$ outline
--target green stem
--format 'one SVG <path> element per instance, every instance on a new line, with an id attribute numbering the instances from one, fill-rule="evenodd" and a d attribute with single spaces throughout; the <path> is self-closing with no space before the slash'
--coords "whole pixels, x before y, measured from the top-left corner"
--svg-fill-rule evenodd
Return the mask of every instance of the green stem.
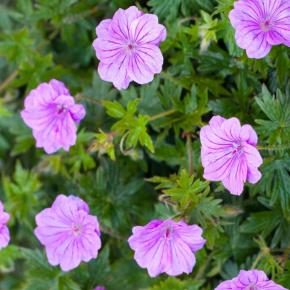
<path id="1" fill-rule="evenodd" d="M 200 268 L 199 266 L 199 269 L 194 279 L 197 280 L 201 279 L 203 277 L 206 270 L 212 258 L 213 254 L 214 253 L 212 253 L 208 255 L 206 260 Z"/>
<path id="2" fill-rule="evenodd" d="M 172 110 L 165 111 L 157 114 L 150 117 L 149 120 L 151 122 L 156 120 L 167 116 L 170 115 L 174 114 L 177 111 L 174 109 L 170 109 Z"/>
<path id="3" fill-rule="evenodd" d="M 85 100 L 85 101 L 99 105 L 103 105 L 102 104 L 101 100 L 98 100 L 92 97 L 81 95 L 83 94 L 78 94 L 75 96 L 76 100 L 80 101 L 81 100 Z"/>
<path id="4" fill-rule="evenodd" d="M 126 139 L 128 136 L 130 132 L 128 131 L 122 136 L 119 147 L 121 152 L 124 156 L 127 156 L 129 151 L 131 150 L 129 149 L 125 150 L 124 148 L 124 144 Z"/>
<path id="5" fill-rule="evenodd" d="M 193 155 L 192 146 L 192 142 L 190 134 L 188 134 L 186 138 L 187 153 L 188 159 L 188 165 L 189 175 L 191 176 L 193 173 Z"/>
<path id="6" fill-rule="evenodd" d="M 263 253 L 260 252 L 257 256 L 251 267 L 251 269 L 255 269 L 258 264 L 263 257 Z"/>
<path id="7" fill-rule="evenodd" d="M 286 150 L 290 149 L 290 144 L 287 144 L 283 145 L 279 145 L 270 147 L 272 146 L 257 146 L 257 149 L 260 150 L 276 151 L 282 150 Z"/>
<path id="8" fill-rule="evenodd" d="M 101 227 L 101 232 L 102 232 L 116 239 L 122 240 L 126 240 L 126 238 L 122 236 L 118 233 L 107 227 L 103 225 Z"/>
<path id="9" fill-rule="evenodd" d="M 0 93 L 5 90 L 7 86 L 9 86 L 12 81 L 17 77 L 18 73 L 18 71 L 16 70 L 14 71 L 13 71 L 11 75 L 6 78 L 0 86 Z"/>

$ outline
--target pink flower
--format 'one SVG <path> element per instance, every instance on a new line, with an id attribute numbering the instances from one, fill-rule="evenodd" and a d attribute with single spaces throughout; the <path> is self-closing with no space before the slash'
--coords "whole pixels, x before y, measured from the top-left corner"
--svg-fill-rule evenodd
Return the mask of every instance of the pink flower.
<path id="1" fill-rule="evenodd" d="M 103 286 L 98 286 L 93 290 L 105 290 L 107 289 Z"/>
<path id="2" fill-rule="evenodd" d="M 218 285 L 215 289 L 216 290 L 287 290 L 287 289 L 277 284 L 271 280 L 268 279 L 266 275 L 263 271 L 255 270 L 248 270 L 250 271 L 241 270 L 238 276 L 231 280 L 225 281 Z"/>
<path id="3" fill-rule="evenodd" d="M 70 196 L 58 195 L 51 208 L 47 208 L 36 215 L 36 222 L 37 226 L 34 232 L 38 239 L 45 248 L 49 263 L 54 266 L 59 265 L 63 271 L 68 271 L 77 267 L 82 261 L 87 262 L 97 257 L 98 251 L 101 247 L 100 232 L 98 221 L 96 217 L 89 214 L 89 209 L 87 204 L 79 198 L 74 196 Z"/>
<path id="4" fill-rule="evenodd" d="M 182 221 L 178 222 L 171 220 L 153 220 L 145 226 L 137 226 L 133 228 L 133 234 L 128 241 L 130 246 L 135 252 L 134 258 L 140 267 L 147 268 L 148 272 L 151 277 L 155 277 L 162 273 L 166 273 L 171 276 L 176 276 L 182 274 L 183 272 L 189 274 L 192 270 L 196 262 L 194 253 L 201 249 L 204 245 L 206 241 L 202 237 L 202 229 L 196 225 L 188 225 Z"/>
<path id="5" fill-rule="evenodd" d="M 272 46 L 282 44 L 290 46 L 290 0 L 240 0 L 235 2 L 234 9 L 230 12 L 229 17 L 232 25 L 235 29 L 235 37 L 238 46 L 246 50 L 246 52 L 249 58 L 257 58 L 257 59 L 265 57 L 270 51 Z"/>
<path id="6" fill-rule="evenodd" d="M 213 181 L 222 181 L 223 185 L 234 195 L 240 195 L 243 190 L 244 184 L 246 180 L 253 184 L 258 182 L 261 178 L 261 174 L 258 168 L 262 163 L 262 159 L 256 147 L 258 138 L 253 128 L 249 125 L 244 125 L 241 127 L 239 120 L 236 118 L 225 119 L 219 116 L 215 116 L 210 120 L 209 125 L 203 127 L 200 132 L 201 145 L 201 159 L 204 170 L 204 178 Z"/>
<path id="7" fill-rule="evenodd" d="M 119 89 L 126 89 L 132 80 L 139 84 L 145 84 L 152 81 L 154 74 L 161 72 L 163 63 L 163 57 L 158 46 L 166 37 L 166 30 L 164 26 L 159 24 L 157 16 L 152 14 L 144 14 L 134 6 L 125 10 L 119 9 L 114 15 L 112 20 L 108 19 L 102 21 L 96 28 L 97 37 L 93 44 L 97 57 L 100 61 L 98 68 L 99 74 L 102 80 L 113 82 L 114 86 Z"/>
<path id="8" fill-rule="evenodd" d="M 0 200 L 0 249 L 5 248 L 8 244 L 10 240 L 10 236 L 8 226 L 7 228 L 7 223 L 10 217 L 10 216 L 8 213 L 4 212 L 4 208 L 2 203 Z"/>
<path id="9" fill-rule="evenodd" d="M 50 154 L 55 152 L 61 148 L 68 151 L 70 147 L 76 143 L 76 133 L 77 129 L 75 123 L 79 123 L 84 117 L 86 112 L 83 106 L 75 104 L 74 100 L 63 83 L 57 80 L 52 80 L 48 83 L 41 83 L 36 89 L 32 90 L 26 98 L 24 103 L 25 109 L 21 112 L 21 116 L 25 123 L 32 129 L 34 138 L 36 139 L 36 147 L 39 148 L 43 147 L 46 153 Z"/>

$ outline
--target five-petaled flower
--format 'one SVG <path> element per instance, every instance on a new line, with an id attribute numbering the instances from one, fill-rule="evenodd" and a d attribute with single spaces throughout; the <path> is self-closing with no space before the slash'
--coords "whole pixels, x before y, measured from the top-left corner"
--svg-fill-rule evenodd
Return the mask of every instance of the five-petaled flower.
<path id="1" fill-rule="evenodd" d="M 188 225 L 181 221 L 177 222 L 170 220 L 153 220 L 145 226 L 137 226 L 133 228 L 133 234 L 128 241 L 130 246 L 135 252 L 134 258 L 140 267 L 147 268 L 148 272 L 151 277 L 155 277 L 162 273 L 165 273 L 171 276 L 176 276 L 185 273 L 189 274 L 192 270 L 196 262 L 194 253 L 203 248 L 206 241 L 202 237 L 202 229 L 196 225 Z"/>
<path id="2" fill-rule="evenodd" d="M 132 80 L 139 84 L 146 84 L 153 80 L 154 74 L 161 73 L 163 62 L 163 56 L 158 46 L 166 37 L 166 30 L 164 26 L 158 23 L 158 19 L 156 15 L 150 14 L 145 14 L 140 11 L 134 5 L 125 10 L 119 9 L 114 15 L 112 20 L 108 19 L 102 21 L 96 28 L 97 39 L 93 42 L 93 46 L 96 52 L 96 56 L 100 61 L 98 68 L 100 78 L 106 81 L 113 82 L 114 86 L 119 89 L 126 89 Z"/>
<path id="3" fill-rule="evenodd" d="M 246 52 L 249 58 L 257 58 L 257 59 L 265 57 L 270 51 L 272 46 L 282 44 L 290 46 L 290 0 L 239 0 L 234 3 L 234 9 L 230 12 L 229 17 L 232 25 L 235 29 L 235 37 L 238 46 L 246 50 Z"/>
<path id="4" fill-rule="evenodd" d="M 216 287 L 215 290 L 287 290 L 287 289 L 277 284 L 273 281 L 268 279 L 268 278 L 264 272 L 259 270 L 248 270 L 250 271 L 241 270 L 237 277 L 233 278 L 232 280 L 228 280 L 223 282 Z"/>
<path id="5" fill-rule="evenodd" d="M 45 248 L 49 263 L 54 266 L 59 265 L 63 271 L 68 271 L 77 267 L 82 261 L 87 262 L 97 257 L 101 245 L 99 224 L 97 218 L 89 214 L 89 207 L 84 201 L 77 197 L 72 196 L 58 195 L 51 208 L 46 208 L 36 215 L 36 222 L 37 226 L 34 232 L 38 239 Z"/>
<path id="6" fill-rule="evenodd" d="M 262 163 L 262 159 L 259 152 L 256 147 L 258 138 L 256 133 L 250 125 L 245 125 L 241 126 L 239 120 L 236 118 L 225 119 L 219 116 L 215 116 L 210 120 L 209 125 L 203 126 L 200 132 L 201 145 L 201 159 L 204 170 L 204 178 L 213 181 L 222 181 L 223 185 L 234 195 L 240 195 L 243 190 L 244 184 L 246 180 L 253 184 L 258 182 L 261 178 L 261 174 L 258 168 Z"/>
<path id="7" fill-rule="evenodd" d="M 76 104 L 73 98 L 70 94 L 68 90 L 62 82 L 53 79 L 48 83 L 41 83 L 36 89 L 32 90 L 26 98 L 24 104 L 25 108 L 21 111 L 21 116 L 25 123 L 32 129 L 33 135 L 36 140 L 36 147 L 40 148 L 43 147 L 46 153 L 51 154 L 62 148 L 69 152 L 69 148 L 76 143 L 76 133 L 77 129 L 75 123 L 79 123 L 84 117 L 86 113 L 84 107 L 81 105 Z"/>

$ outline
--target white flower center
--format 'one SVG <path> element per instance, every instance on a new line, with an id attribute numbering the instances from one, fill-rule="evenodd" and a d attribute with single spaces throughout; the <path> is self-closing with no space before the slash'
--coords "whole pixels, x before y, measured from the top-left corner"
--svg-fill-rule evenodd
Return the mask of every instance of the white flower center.
<path id="1" fill-rule="evenodd" d="M 248 286 L 244 289 L 247 290 L 258 290 L 257 286 L 253 284 L 252 284 Z"/>
<path id="2" fill-rule="evenodd" d="M 232 153 L 233 155 L 236 154 L 239 156 L 240 155 L 243 153 L 243 146 L 241 142 L 235 142 L 234 144 L 233 142 L 232 149 Z"/>
<path id="3" fill-rule="evenodd" d="M 134 53 L 136 49 L 137 46 L 136 43 L 135 43 L 132 41 L 128 41 L 125 46 L 125 51 L 130 54 Z"/>
<path id="4" fill-rule="evenodd" d="M 57 104 L 56 107 L 58 116 L 59 115 L 61 115 L 67 112 L 68 109 L 66 105 L 61 104 Z"/>
<path id="5" fill-rule="evenodd" d="M 72 224 L 71 231 L 72 229 L 72 234 L 75 236 L 79 236 L 81 234 L 82 226 L 79 224 L 74 224 L 76 223 Z"/>
<path id="6" fill-rule="evenodd" d="M 266 21 L 262 21 L 260 24 L 260 28 L 263 30 L 261 31 L 267 32 L 271 29 L 271 25 L 270 20 L 264 20 Z"/>

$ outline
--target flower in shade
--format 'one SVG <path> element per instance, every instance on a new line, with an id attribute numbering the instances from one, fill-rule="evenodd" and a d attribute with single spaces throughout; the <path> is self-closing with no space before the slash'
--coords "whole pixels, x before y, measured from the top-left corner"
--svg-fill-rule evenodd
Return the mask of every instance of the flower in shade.
<path id="1" fill-rule="evenodd" d="M 7 228 L 7 223 L 10 217 L 9 214 L 4 211 L 4 208 L 2 203 L 0 200 L 0 249 L 1 249 L 7 246 L 10 240 L 10 236 L 8 226 Z"/>
<path id="2" fill-rule="evenodd" d="M 21 116 L 25 123 L 32 129 L 33 135 L 36 140 L 36 147 L 40 148 L 43 147 L 47 154 L 53 153 L 62 148 L 67 151 L 68 151 L 70 147 L 76 143 L 76 133 L 77 129 L 75 123 L 79 123 L 81 119 L 83 119 L 86 113 L 84 107 L 75 103 L 73 98 L 63 83 L 57 80 L 52 80 L 48 83 L 42 83 L 37 88 L 32 90 L 26 98 L 24 104 L 25 109 L 21 111 Z"/>
<path id="3" fill-rule="evenodd" d="M 93 290 L 105 290 L 107 289 L 103 286 L 98 286 Z"/>
<path id="4" fill-rule="evenodd" d="M 36 222 L 37 226 L 34 232 L 39 241 L 44 245 L 49 263 L 54 266 L 59 265 L 63 271 L 68 271 L 77 267 L 82 261 L 87 262 L 92 259 L 97 257 L 101 245 L 99 224 L 97 218 L 89 214 L 89 209 L 87 204 L 79 198 L 74 196 L 69 196 L 59 195 L 50 208 L 45 209 L 36 215 Z"/>
<path id="5" fill-rule="evenodd" d="M 231 23 L 235 30 L 235 37 L 238 46 L 246 50 L 246 52 L 249 58 L 257 58 L 257 59 L 265 57 L 270 51 L 272 46 L 282 44 L 290 46 L 290 0 L 239 0 L 234 3 L 234 9 L 230 12 L 229 16 Z"/>
<path id="6" fill-rule="evenodd" d="M 182 221 L 176 222 L 172 220 L 153 220 L 145 226 L 137 226 L 133 228 L 133 234 L 128 241 L 130 246 L 135 252 L 134 258 L 140 267 L 147 268 L 148 272 L 151 277 L 155 277 L 161 273 L 165 273 L 171 276 L 176 276 L 185 273 L 189 274 L 192 270 L 196 262 L 194 253 L 203 248 L 206 241 L 202 237 L 202 229 L 196 225 L 188 225 Z"/>
<path id="7" fill-rule="evenodd" d="M 287 289 L 277 284 L 273 281 L 268 279 L 266 275 L 263 271 L 257 270 L 248 270 L 250 271 L 241 270 L 237 277 L 236 277 L 231 280 L 225 281 L 218 285 L 215 289 L 216 290 L 287 290 Z"/>
<path id="8" fill-rule="evenodd" d="M 219 116 L 215 116 L 210 120 L 209 125 L 202 127 L 200 133 L 201 145 L 201 159 L 204 170 L 204 178 L 213 181 L 222 181 L 223 185 L 234 195 L 239 195 L 243 192 L 244 183 L 248 181 L 253 184 L 258 182 L 261 178 L 261 174 L 258 168 L 262 163 L 262 159 L 256 147 L 258 138 L 256 133 L 250 125 L 245 125 L 241 126 L 239 120 L 236 118 L 225 119 Z"/>
<path id="9" fill-rule="evenodd" d="M 93 42 L 93 46 L 96 52 L 96 56 L 100 61 L 98 68 L 99 74 L 102 80 L 113 82 L 114 86 L 119 89 L 126 89 L 132 80 L 139 84 L 145 84 L 152 81 L 154 74 L 161 72 L 163 63 L 163 57 L 158 45 L 166 39 L 166 30 L 164 26 L 159 24 L 157 16 L 152 14 L 145 14 L 139 11 L 137 7 L 133 6 L 125 10 L 121 9 L 117 10 L 112 19 L 103 20 L 96 28 L 97 39 Z"/>

